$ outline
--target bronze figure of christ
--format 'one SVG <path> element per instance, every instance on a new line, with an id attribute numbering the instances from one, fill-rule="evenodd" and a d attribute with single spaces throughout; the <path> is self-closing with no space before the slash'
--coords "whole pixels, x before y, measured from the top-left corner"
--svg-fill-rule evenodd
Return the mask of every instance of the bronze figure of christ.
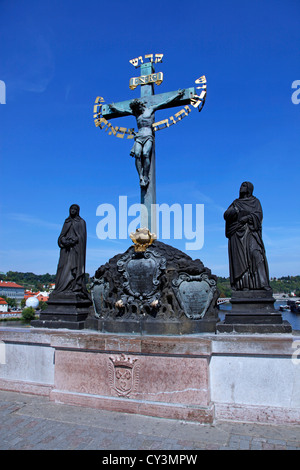
<path id="1" fill-rule="evenodd" d="M 184 90 L 178 90 L 178 92 L 159 103 L 154 104 L 150 104 L 146 98 L 140 99 L 135 99 L 131 101 L 129 107 L 125 110 L 113 103 L 108 106 L 112 112 L 117 112 L 120 116 L 129 114 L 133 115 L 136 119 L 138 130 L 134 135 L 135 142 L 131 150 L 130 155 L 135 157 L 136 166 L 139 177 L 139 180 L 141 188 L 146 188 L 149 183 L 149 175 L 151 160 L 152 150 L 155 138 L 153 126 L 155 119 L 155 111 L 160 109 L 165 106 L 180 99 L 184 94 Z"/>

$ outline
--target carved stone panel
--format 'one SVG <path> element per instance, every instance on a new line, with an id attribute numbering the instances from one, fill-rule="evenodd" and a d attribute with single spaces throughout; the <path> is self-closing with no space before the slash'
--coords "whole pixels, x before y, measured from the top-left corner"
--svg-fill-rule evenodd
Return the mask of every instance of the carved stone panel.
<path id="1" fill-rule="evenodd" d="M 91 295 L 94 307 L 96 317 L 99 318 L 105 306 L 105 301 L 107 297 L 109 289 L 109 283 L 104 281 L 101 277 L 100 279 L 94 279 L 93 283 L 91 287 Z"/>
<path id="2" fill-rule="evenodd" d="M 123 397 L 130 397 L 130 394 L 136 391 L 138 386 L 139 378 L 139 364 L 137 364 L 138 359 L 127 356 L 124 354 L 114 356 L 109 357 L 110 362 L 109 367 L 109 379 L 111 388 L 115 391 L 118 396 Z"/>
<path id="3" fill-rule="evenodd" d="M 141 259 L 132 259 L 128 262 L 127 267 L 127 271 L 130 288 L 135 295 L 139 297 L 143 295 L 147 295 L 153 292 L 154 288 L 156 265 L 155 261 L 152 259 L 139 258 Z"/>
<path id="4" fill-rule="evenodd" d="M 118 261 L 118 269 L 123 275 L 124 281 L 123 285 L 125 292 L 134 298 L 143 301 L 147 301 L 149 302 L 157 297 L 159 282 L 159 277 L 163 269 L 165 269 L 166 259 L 154 251 L 148 251 L 144 253 L 128 253 Z"/>
<path id="5" fill-rule="evenodd" d="M 202 274 L 193 276 L 185 273 L 181 273 L 178 278 L 172 281 L 172 285 L 177 299 L 182 309 L 188 318 L 194 319 L 199 319 L 203 318 L 209 307 L 213 299 L 216 288 L 216 282 L 214 279 L 210 279 L 207 274 Z"/>

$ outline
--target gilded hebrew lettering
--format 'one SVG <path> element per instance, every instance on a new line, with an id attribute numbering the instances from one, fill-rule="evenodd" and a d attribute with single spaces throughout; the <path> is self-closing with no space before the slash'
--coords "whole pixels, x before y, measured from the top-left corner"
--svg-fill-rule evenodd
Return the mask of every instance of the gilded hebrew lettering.
<path id="1" fill-rule="evenodd" d="M 196 80 L 195 81 L 196 84 L 203 84 L 207 83 L 206 78 L 205 76 L 202 76 Z"/>
<path id="2" fill-rule="evenodd" d="M 103 97 L 98 96 L 95 101 L 94 107 L 93 109 L 95 126 L 101 129 L 105 128 L 107 126 L 105 130 L 109 135 L 113 135 L 119 138 L 124 138 L 125 134 L 127 135 L 127 139 L 132 139 L 135 137 L 136 133 L 134 129 L 128 129 L 124 127 L 113 126 L 103 117 L 102 112 L 105 116 L 109 116 L 109 105 L 102 106 L 105 101 Z M 201 111 L 205 103 L 206 91 L 206 78 L 204 75 L 195 80 L 195 83 L 200 86 L 184 90 L 186 94 L 185 99 L 189 99 L 189 104 Z M 192 111 L 187 104 L 174 115 L 160 121 L 153 123 L 152 127 L 155 132 L 162 129 L 170 127 L 180 121 Z M 139 85 L 147 85 L 153 83 L 160 85 L 163 80 L 163 72 L 155 72 L 154 73 L 131 78 L 129 82 L 129 87 L 133 90 Z M 155 63 L 162 62 L 163 54 L 146 54 L 143 58 L 149 59 L 150 63 Z M 142 55 L 129 61 L 133 66 L 137 67 L 144 63 Z M 125 107 L 121 108 L 121 111 L 130 114 L 132 114 L 127 112 L 130 103 L 129 99 Z M 195 94 L 195 90 L 201 90 L 200 94 Z M 118 116 L 113 116 L 108 118 L 110 119 Z"/>
<path id="3" fill-rule="evenodd" d="M 153 62 L 153 54 L 147 54 L 146 56 L 145 54 L 145 59 L 146 59 L 150 58 L 150 62 Z"/>
<path id="4" fill-rule="evenodd" d="M 163 129 L 167 127 L 169 127 L 169 123 L 168 119 L 166 119 L 161 121 L 160 121 L 154 124 L 153 125 L 155 131 L 158 130 Z M 163 127 L 160 127 L 161 126 Z"/>
<path id="5" fill-rule="evenodd" d="M 109 134 L 109 135 L 114 134 L 112 135 L 116 136 L 118 128 L 117 126 L 115 127 L 111 126 L 111 128 Z"/>
<path id="6" fill-rule="evenodd" d="M 95 127 L 100 127 L 102 129 L 104 128 L 107 123 L 108 125 L 108 121 L 104 118 L 102 117 L 98 119 L 95 124 L 97 126 Z"/>
<path id="7" fill-rule="evenodd" d="M 129 61 L 134 67 L 138 67 L 138 64 L 139 58 L 137 58 L 133 59 L 129 60 Z"/>
<path id="8" fill-rule="evenodd" d="M 147 54 L 143 57 L 146 59 L 150 59 L 150 62 L 154 62 L 155 64 L 161 62 L 162 62 L 163 54 L 155 54 L 155 62 L 153 59 L 154 54 Z M 140 65 L 139 62 L 144 63 L 143 60 L 142 56 L 139 56 L 139 57 L 129 60 L 129 61 L 134 67 L 138 67 Z"/>
<path id="9" fill-rule="evenodd" d="M 155 63 L 162 62 L 163 54 L 155 54 Z"/>
<path id="10" fill-rule="evenodd" d="M 118 139 L 119 138 L 124 138 L 125 133 L 127 130 L 127 128 L 121 127 L 119 127 L 119 132 L 121 133 L 117 134 Z"/>
<path id="11" fill-rule="evenodd" d="M 201 102 L 200 95 L 199 97 L 196 93 L 191 99 L 191 105 L 195 107 L 196 109 L 198 106 Z"/>
<path id="12" fill-rule="evenodd" d="M 179 118 L 177 119 L 180 120 L 184 117 L 188 115 L 188 113 L 183 109 L 182 109 L 177 113 L 175 113 L 175 117 Z"/>

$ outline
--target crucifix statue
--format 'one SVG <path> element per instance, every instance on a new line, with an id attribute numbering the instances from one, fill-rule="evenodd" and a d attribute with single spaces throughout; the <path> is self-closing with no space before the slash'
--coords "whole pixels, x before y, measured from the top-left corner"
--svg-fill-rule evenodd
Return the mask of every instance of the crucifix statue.
<path id="1" fill-rule="evenodd" d="M 160 72 L 155 74 L 154 64 L 161 61 L 163 54 L 155 54 L 155 62 L 153 58 L 153 54 L 145 55 L 145 59 L 151 59 L 145 63 L 142 57 L 130 61 L 136 68 L 140 67 L 141 76 L 130 80 L 130 89 L 135 89 L 139 84 L 141 88 L 140 98 L 104 105 L 103 98 L 97 98 L 94 109 L 96 126 L 102 129 L 106 124 L 110 134 L 123 138 L 126 133 L 130 139 L 134 138 L 134 144 L 129 154 L 135 158 L 135 163 L 138 174 L 141 193 L 141 227 L 145 227 L 156 233 L 156 215 L 155 211 L 156 199 L 155 154 L 155 131 L 169 126 L 179 121 L 190 112 L 189 103 L 201 110 L 205 102 L 206 90 L 206 80 L 204 76 L 195 81 L 201 85 L 196 88 L 202 90 L 200 97 L 196 92 L 195 87 L 154 95 L 154 84 L 161 85 L 164 75 Z M 115 118 L 133 115 L 136 119 L 138 131 L 119 127 L 113 127 L 108 121 Z M 182 105 L 184 108 L 173 116 L 168 119 L 155 123 L 155 111 Z M 100 107 L 101 113 L 96 111 L 97 107 Z"/>
<path id="2" fill-rule="evenodd" d="M 141 188 L 146 188 L 149 184 L 149 174 L 151 163 L 152 150 L 155 142 L 155 136 L 153 126 L 155 119 L 155 111 L 172 102 L 179 100 L 184 94 L 184 90 L 180 90 L 174 95 L 157 104 L 148 103 L 147 99 L 135 99 L 131 101 L 129 106 L 131 111 L 130 114 L 134 115 L 137 121 L 138 133 L 134 133 L 135 143 L 131 151 L 130 155 L 136 158 L 136 166 L 140 181 Z M 109 105 L 110 110 L 119 113 L 119 115 L 128 114 L 128 112 L 124 112 L 122 108 L 119 108 L 113 103 Z"/>

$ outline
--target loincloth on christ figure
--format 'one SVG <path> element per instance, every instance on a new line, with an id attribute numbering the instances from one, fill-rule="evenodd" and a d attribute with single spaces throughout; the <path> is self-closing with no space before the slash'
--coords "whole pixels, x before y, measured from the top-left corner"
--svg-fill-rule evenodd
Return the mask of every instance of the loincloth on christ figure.
<path id="1" fill-rule="evenodd" d="M 139 158 L 141 157 L 136 157 L 136 144 L 140 144 L 143 147 L 149 139 L 153 144 L 154 140 L 154 136 L 153 135 L 149 135 L 143 136 L 137 135 L 135 138 L 135 142 L 131 150 L 130 155 L 133 157 Z"/>

